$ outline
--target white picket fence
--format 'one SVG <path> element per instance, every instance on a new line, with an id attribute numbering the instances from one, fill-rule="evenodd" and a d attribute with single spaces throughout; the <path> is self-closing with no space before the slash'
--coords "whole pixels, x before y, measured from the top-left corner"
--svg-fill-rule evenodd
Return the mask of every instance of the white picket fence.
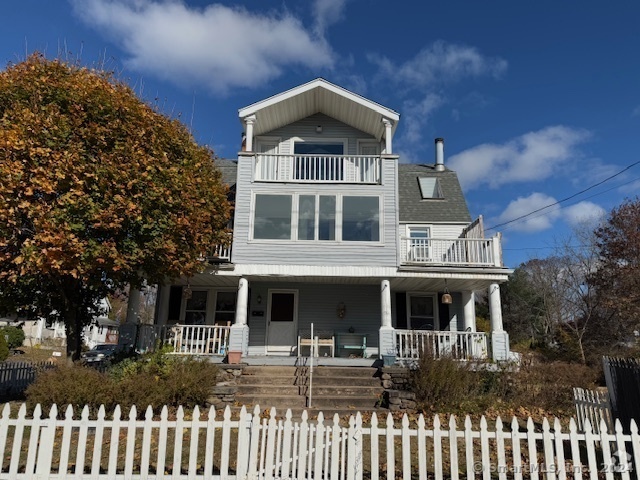
<path id="1" fill-rule="evenodd" d="M 498 418 L 491 427 L 484 416 L 476 427 L 468 416 L 460 427 L 453 416 L 444 427 L 436 415 L 428 428 L 422 415 L 413 426 L 406 415 L 397 426 L 390 413 L 383 422 L 374 413 L 366 426 L 361 415 L 351 416 L 346 424 L 336 415 L 326 423 L 321 413 L 315 421 L 309 421 L 306 411 L 295 422 L 289 410 L 283 419 L 272 409 L 268 418 L 261 417 L 259 406 L 251 414 L 243 407 L 235 420 L 228 406 L 220 419 L 212 407 L 203 419 L 198 408 L 189 419 L 181 407 L 171 420 L 167 408 L 155 419 L 149 407 L 142 419 L 138 419 L 136 407 L 132 407 L 127 420 L 117 407 L 112 419 L 107 419 L 103 407 L 99 410 L 96 419 L 89 419 L 89 409 L 85 407 L 79 418 L 74 418 L 70 406 L 62 419 L 54 405 L 48 418 L 41 418 L 41 409 L 37 406 L 31 418 L 27 418 L 25 405 L 21 407 L 16 418 L 12 418 L 7 404 L 0 420 L 0 478 L 15 479 L 107 479 L 309 479 L 354 480 L 387 478 L 451 480 L 534 479 L 557 480 L 576 479 L 637 480 L 640 461 L 640 437 L 636 423 L 631 424 L 630 434 L 625 434 L 617 421 L 614 433 L 607 433 L 604 422 L 599 434 L 594 434 L 588 421 L 581 433 L 572 419 L 567 431 L 556 418 L 552 427 L 546 418 L 539 427 L 530 419 L 523 426 L 514 418 L 508 427 Z"/>
<path id="2" fill-rule="evenodd" d="M 607 391 L 598 391 L 585 389 L 573 387 L 574 402 L 576 409 L 578 428 L 583 430 L 587 420 L 593 425 L 594 432 L 598 433 L 600 424 L 604 421 L 607 426 L 608 430 L 611 430 L 613 424 L 609 396 Z"/>

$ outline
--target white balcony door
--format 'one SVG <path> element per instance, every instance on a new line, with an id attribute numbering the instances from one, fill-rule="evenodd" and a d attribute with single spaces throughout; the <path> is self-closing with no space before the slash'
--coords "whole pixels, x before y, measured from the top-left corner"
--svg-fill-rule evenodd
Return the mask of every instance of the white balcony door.
<path id="1" fill-rule="evenodd" d="M 267 351 L 271 353 L 283 352 L 290 353 L 295 345 L 297 345 L 297 320 L 298 294 L 297 290 L 270 290 L 268 299 L 267 336 Z"/>
<path id="2" fill-rule="evenodd" d="M 255 178 L 262 180 L 278 180 L 278 167 L 279 157 L 277 156 L 278 152 L 278 142 L 260 142 L 258 145 L 258 152 L 261 154 L 257 156 Z"/>
<path id="3" fill-rule="evenodd" d="M 430 231 L 429 227 L 409 227 L 408 252 L 408 260 L 415 262 L 425 262 L 431 260 L 430 247 L 429 243 Z"/>

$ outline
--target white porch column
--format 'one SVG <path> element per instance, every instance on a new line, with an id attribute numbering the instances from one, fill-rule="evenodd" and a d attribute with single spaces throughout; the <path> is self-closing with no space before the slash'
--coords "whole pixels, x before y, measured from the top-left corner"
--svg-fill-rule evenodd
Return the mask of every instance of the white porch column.
<path id="1" fill-rule="evenodd" d="M 490 320 L 491 330 L 492 332 L 503 331 L 503 325 L 501 308 L 500 289 L 499 285 L 494 283 L 489 285 L 489 298 Z"/>
<path id="2" fill-rule="evenodd" d="M 387 280 L 382 280 L 381 285 L 381 326 L 379 332 L 379 355 L 396 355 L 396 345 L 395 330 L 392 325 L 391 304 L 391 299 L 390 282 Z"/>
<path id="3" fill-rule="evenodd" d="M 139 321 L 140 301 L 141 293 L 139 289 L 130 286 L 128 298 L 127 310 L 126 319 L 126 323 L 134 323 L 138 325 Z"/>
<path id="4" fill-rule="evenodd" d="M 246 127 L 246 140 L 245 149 L 248 153 L 253 151 L 253 134 L 254 124 L 256 120 L 255 115 L 251 115 L 244 119 Z"/>
<path id="5" fill-rule="evenodd" d="M 464 320 L 463 329 L 466 331 L 476 332 L 476 323 L 475 300 L 475 295 L 473 291 L 462 291 L 462 300 L 464 308 L 463 314 Z"/>
<path id="6" fill-rule="evenodd" d="M 509 359 L 509 338 L 507 332 L 504 331 L 502 318 L 500 294 L 500 289 L 499 285 L 494 283 L 489 285 L 489 304 L 490 314 L 491 336 L 492 355 L 494 361 L 505 361 Z"/>
<path id="7" fill-rule="evenodd" d="M 169 303 L 170 285 L 157 285 L 157 291 L 156 308 L 154 322 L 157 325 L 164 325 L 167 323 L 169 307 Z"/>
<path id="8" fill-rule="evenodd" d="M 237 295 L 235 318 L 235 325 L 247 325 L 247 312 L 248 290 L 248 281 L 244 278 L 240 278 L 239 283 Z"/>
<path id="9" fill-rule="evenodd" d="M 242 352 L 242 355 L 246 355 L 248 351 L 249 328 L 247 324 L 248 291 L 249 285 L 247 279 L 240 278 L 237 291 L 235 321 L 230 330 L 229 343 L 229 352 Z"/>
<path id="10" fill-rule="evenodd" d="M 385 154 L 392 154 L 392 128 L 393 124 L 391 120 L 384 118 L 383 117 L 382 121 L 385 126 Z"/>

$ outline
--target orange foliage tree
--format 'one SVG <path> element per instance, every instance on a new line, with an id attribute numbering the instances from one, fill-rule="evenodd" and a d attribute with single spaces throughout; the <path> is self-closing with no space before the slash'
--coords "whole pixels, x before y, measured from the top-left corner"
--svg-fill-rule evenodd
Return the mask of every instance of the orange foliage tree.
<path id="1" fill-rule="evenodd" d="M 214 245 L 228 243 L 227 226 L 230 208 L 210 149 L 198 145 L 180 121 L 170 119 L 139 99 L 129 87 L 108 73 L 33 54 L 24 62 L 8 66 L 0 75 L 0 306 L 4 309 L 65 321 L 67 331 L 67 354 L 78 359 L 81 343 L 81 330 L 96 315 L 99 299 L 127 284 L 138 286 L 143 282 L 158 283 L 203 270 L 202 254 Z"/>

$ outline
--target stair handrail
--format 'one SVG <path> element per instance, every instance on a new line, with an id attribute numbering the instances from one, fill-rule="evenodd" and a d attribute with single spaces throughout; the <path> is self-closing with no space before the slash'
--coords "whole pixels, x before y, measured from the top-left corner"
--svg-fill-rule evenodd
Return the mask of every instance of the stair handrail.
<path id="1" fill-rule="evenodd" d="M 315 324 L 311 323 L 310 330 L 310 335 L 312 340 L 312 344 L 310 349 L 309 358 L 309 382 L 307 396 L 307 408 L 312 408 L 312 394 L 313 372 L 313 362 L 314 352 L 316 351 L 318 343 L 318 338 L 314 336 L 314 325 Z"/>

